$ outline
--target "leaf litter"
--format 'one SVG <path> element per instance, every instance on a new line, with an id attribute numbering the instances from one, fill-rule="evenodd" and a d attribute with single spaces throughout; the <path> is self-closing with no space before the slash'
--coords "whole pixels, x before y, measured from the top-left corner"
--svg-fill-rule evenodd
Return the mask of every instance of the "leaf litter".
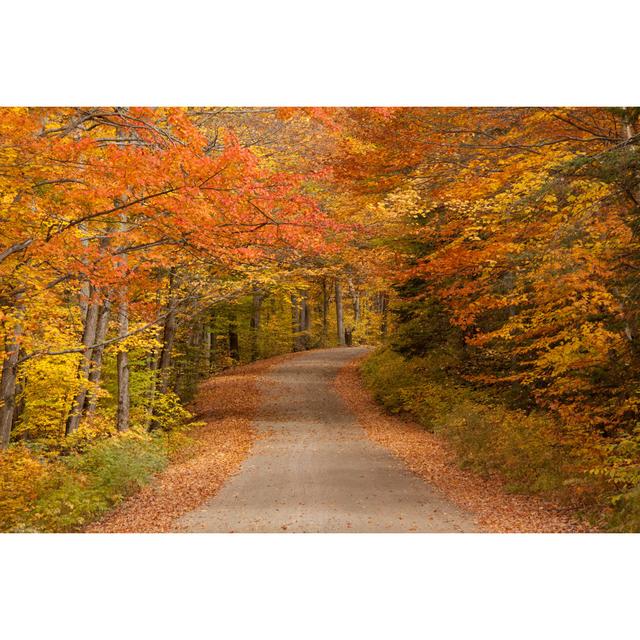
<path id="1" fill-rule="evenodd" d="M 228 369 L 201 384 L 195 400 L 190 408 L 200 423 L 188 433 L 190 442 L 154 480 L 102 519 L 86 528 L 87 533 L 154 533 L 179 531 L 176 521 L 183 515 L 198 508 L 215 495 L 229 477 L 236 473 L 249 453 L 255 440 L 266 435 L 259 434 L 252 424 L 261 402 L 258 382 L 270 367 L 286 358 L 286 355 Z"/>
<path id="2" fill-rule="evenodd" d="M 499 477 L 493 476 L 485 478 L 476 473 L 461 469 L 452 448 L 442 437 L 430 432 L 419 424 L 406 418 L 388 414 L 375 401 L 370 391 L 364 386 L 358 370 L 359 360 L 351 362 L 340 371 L 334 383 L 336 389 L 361 424 L 370 439 L 387 449 L 416 475 L 434 486 L 459 507 L 474 515 L 480 529 L 485 532 L 504 533 L 542 533 L 583 532 L 591 530 L 586 524 L 581 522 L 564 508 L 540 497 L 509 493 Z"/>

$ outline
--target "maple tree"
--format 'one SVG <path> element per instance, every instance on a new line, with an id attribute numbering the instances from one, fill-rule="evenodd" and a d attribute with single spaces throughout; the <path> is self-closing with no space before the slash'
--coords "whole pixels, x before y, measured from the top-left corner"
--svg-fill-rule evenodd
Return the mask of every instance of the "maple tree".
<path id="1" fill-rule="evenodd" d="M 178 308 L 199 298 L 204 287 L 212 300 L 236 295 L 240 289 L 227 284 L 211 291 L 211 279 L 258 263 L 278 247 L 316 249 L 321 233 L 300 233 L 301 228 L 323 228 L 323 217 L 312 200 L 298 191 L 299 177 L 262 166 L 255 155 L 238 143 L 230 129 L 224 135 L 223 147 L 214 154 L 207 139 L 182 109 L 116 109 L 62 110 L 16 109 L 3 113 L 3 152 L 8 162 L 3 187 L 5 246 L 2 254 L 6 365 L 4 377 L 3 442 L 7 443 L 19 366 L 35 358 L 72 355 L 78 360 L 78 389 L 65 425 L 67 435 L 78 429 L 88 393 L 86 382 L 98 382 L 102 347 L 117 343 L 119 388 L 118 430 L 128 428 L 127 354 L 134 338 L 164 321 L 165 347 Z M 54 298 L 73 296 L 78 303 L 65 324 L 56 327 L 62 335 L 45 340 L 46 348 L 38 348 L 38 327 Z M 107 339 L 110 313 L 117 325 L 116 335 Z M 168 367 L 167 348 L 158 365 L 162 371 Z M 78 326 L 74 335 L 68 321 Z"/>

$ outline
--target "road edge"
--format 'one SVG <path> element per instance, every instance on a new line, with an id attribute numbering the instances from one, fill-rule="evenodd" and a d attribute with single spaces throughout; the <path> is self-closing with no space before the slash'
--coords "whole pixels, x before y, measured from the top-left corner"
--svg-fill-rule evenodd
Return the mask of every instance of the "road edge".
<path id="1" fill-rule="evenodd" d="M 334 387 L 343 400 L 356 417 L 369 438 L 386 449 L 403 463 L 411 472 L 437 488 L 452 502 L 475 517 L 481 531 L 491 533 L 573 533 L 589 531 L 585 526 L 576 521 L 559 506 L 537 497 L 508 493 L 498 477 L 482 478 L 478 474 L 459 468 L 453 451 L 445 440 L 409 419 L 386 413 L 366 387 L 359 371 L 360 364 L 366 358 L 366 354 L 342 367 L 334 381 Z"/>

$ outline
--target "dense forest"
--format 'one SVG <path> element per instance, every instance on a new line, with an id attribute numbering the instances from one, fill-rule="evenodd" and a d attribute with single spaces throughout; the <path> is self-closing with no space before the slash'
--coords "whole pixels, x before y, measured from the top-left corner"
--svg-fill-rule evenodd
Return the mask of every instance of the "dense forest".
<path id="1" fill-rule="evenodd" d="M 484 474 L 500 474 L 513 490 L 553 496 L 601 527 L 640 531 L 640 108 L 117 108 L 8 108 L 0 110 L 0 501 L 0 529 L 15 531 L 74 529 L 88 522 L 161 469 L 193 418 L 186 408 L 201 380 L 232 366 L 296 350 L 365 344 L 379 347 L 361 368 L 365 380 L 389 410 L 409 413 L 453 443 L 462 464 Z"/>

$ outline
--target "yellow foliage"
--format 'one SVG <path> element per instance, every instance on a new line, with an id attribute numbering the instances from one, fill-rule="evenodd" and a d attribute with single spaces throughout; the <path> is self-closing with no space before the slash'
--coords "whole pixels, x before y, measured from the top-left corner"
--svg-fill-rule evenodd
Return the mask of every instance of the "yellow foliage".
<path id="1" fill-rule="evenodd" d="M 13 446 L 10 450 L 0 451 L 0 531 L 12 530 L 18 524 L 24 520 L 29 512 L 33 507 L 33 503 L 37 497 L 39 483 L 47 476 L 47 466 L 41 462 L 24 446 Z"/>

